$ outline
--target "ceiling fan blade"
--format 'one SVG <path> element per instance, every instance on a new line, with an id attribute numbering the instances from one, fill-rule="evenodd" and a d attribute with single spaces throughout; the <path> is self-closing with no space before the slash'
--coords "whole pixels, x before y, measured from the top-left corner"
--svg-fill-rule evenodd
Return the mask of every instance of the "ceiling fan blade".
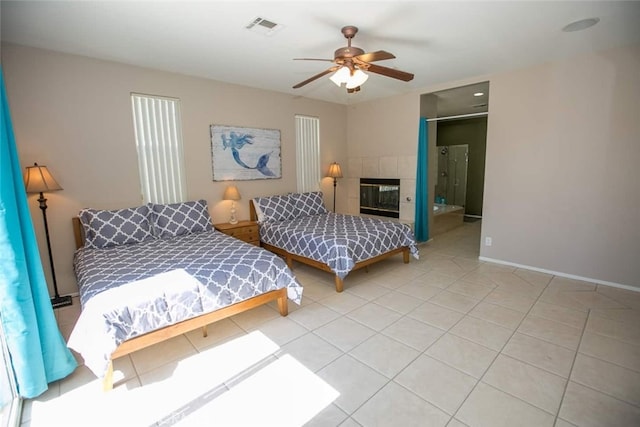
<path id="1" fill-rule="evenodd" d="M 378 74 L 397 79 L 407 82 L 412 80 L 414 78 L 414 74 L 409 73 L 394 69 L 380 66 L 372 64 L 369 64 L 367 71 Z"/>
<path id="2" fill-rule="evenodd" d="M 366 62 L 371 62 L 396 58 L 392 53 L 380 50 L 382 51 L 371 52 L 365 53 L 361 55 L 356 56 L 355 58 L 361 61 Z"/>
<path id="3" fill-rule="evenodd" d="M 294 90 L 301 87 L 325 75 L 337 70 L 340 67 L 336 66 L 328 69 L 318 74 L 317 74 L 310 78 L 293 86 Z"/>

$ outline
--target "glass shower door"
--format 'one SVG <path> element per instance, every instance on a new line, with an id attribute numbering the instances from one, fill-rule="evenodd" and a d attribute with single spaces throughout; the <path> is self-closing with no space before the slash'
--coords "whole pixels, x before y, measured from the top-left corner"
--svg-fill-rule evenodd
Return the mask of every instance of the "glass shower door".
<path id="1" fill-rule="evenodd" d="M 456 145 L 449 146 L 448 167 L 449 173 L 449 177 L 447 189 L 447 203 L 459 206 L 465 206 L 466 202 L 467 173 L 468 159 L 468 144 Z"/>
<path id="2" fill-rule="evenodd" d="M 467 177 L 468 157 L 468 144 L 462 144 L 460 145 L 438 146 L 438 179 L 436 187 L 436 194 L 435 203 L 442 203 L 450 205 L 465 206 L 466 202 Z"/>

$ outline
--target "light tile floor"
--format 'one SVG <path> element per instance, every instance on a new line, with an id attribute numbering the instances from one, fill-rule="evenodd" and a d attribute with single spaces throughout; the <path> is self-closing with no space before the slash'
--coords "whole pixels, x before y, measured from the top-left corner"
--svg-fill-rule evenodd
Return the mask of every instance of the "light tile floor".
<path id="1" fill-rule="evenodd" d="M 55 383 L 40 398 L 24 403 L 23 426 L 80 425 L 258 425 L 361 426 L 640 426 L 640 292 L 634 292 L 478 261 L 480 223 L 476 221 L 442 235 L 420 248 L 420 259 L 404 266 L 400 256 L 351 275 L 345 280 L 345 292 L 336 294 L 331 275 L 298 265 L 294 270 L 305 288 L 302 307 L 291 304 L 289 317 L 279 317 L 275 305 L 261 307 L 210 326 L 207 339 L 195 331 L 115 361 L 117 385 L 110 393 L 101 393 L 98 379 L 82 365 L 68 378 Z M 78 304 L 56 311 L 63 335 L 68 336 L 78 315 Z"/>

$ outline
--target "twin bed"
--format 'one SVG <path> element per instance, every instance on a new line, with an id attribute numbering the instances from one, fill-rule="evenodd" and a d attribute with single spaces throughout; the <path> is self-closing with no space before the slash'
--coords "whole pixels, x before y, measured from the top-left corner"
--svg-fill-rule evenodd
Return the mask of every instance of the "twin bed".
<path id="1" fill-rule="evenodd" d="M 84 209 L 74 221 L 77 249 L 74 256 L 74 269 L 78 282 L 82 312 L 67 345 L 81 354 L 87 367 L 102 380 L 105 391 L 113 387 L 113 359 L 201 327 L 205 335 L 208 324 L 275 300 L 282 316 L 288 313 L 288 299 L 300 304 L 303 290 L 290 268 L 294 260 L 334 273 L 336 290 L 342 292 L 344 278 L 350 271 L 402 252 L 406 263 L 410 253 L 417 257 L 415 241 L 408 226 L 392 222 L 331 213 L 324 208 L 321 192 L 255 198 L 252 202 L 252 219 L 259 221 L 262 249 L 214 230 L 205 200 L 164 205 L 156 204 L 112 211 Z"/>
<path id="2" fill-rule="evenodd" d="M 408 225 L 388 220 L 332 213 L 325 208 L 321 192 L 311 192 L 255 198 L 250 203 L 250 218 L 260 224 L 260 238 L 262 247 L 283 257 L 292 269 L 294 260 L 334 274 L 336 292 L 342 292 L 344 287 L 343 279 L 352 271 L 362 268 L 389 257 L 402 253 L 404 262 L 408 264 L 411 254 L 417 258 L 418 252 L 414 236 Z"/>

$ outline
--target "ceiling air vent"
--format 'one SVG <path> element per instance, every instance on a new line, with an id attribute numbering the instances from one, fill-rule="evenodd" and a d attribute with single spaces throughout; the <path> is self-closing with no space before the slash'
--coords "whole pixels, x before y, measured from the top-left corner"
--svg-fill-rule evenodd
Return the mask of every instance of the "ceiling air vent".
<path id="1" fill-rule="evenodd" d="M 251 21 L 245 28 L 252 31 L 266 36 L 270 36 L 281 29 L 283 25 L 278 24 L 264 18 L 257 17 Z"/>

